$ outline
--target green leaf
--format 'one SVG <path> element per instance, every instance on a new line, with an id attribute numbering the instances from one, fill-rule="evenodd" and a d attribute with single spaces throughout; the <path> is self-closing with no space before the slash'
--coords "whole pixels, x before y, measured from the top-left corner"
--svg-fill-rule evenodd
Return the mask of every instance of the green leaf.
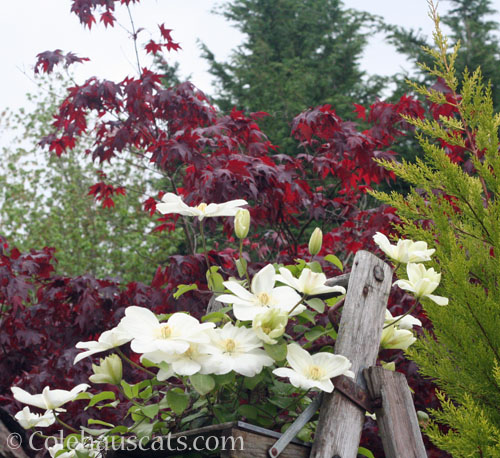
<path id="1" fill-rule="evenodd" d="M 272 345 L 265 343 L 264 346 L 265 350 L 269 356 L 270 356 L 277 362 L 285 360 L 287 355 L 287 347 L 286 343 L 276 344 Z"/>
<path id="2" fill-rule="evenodd" d="M 323 335 L 327 332 L 323 326 L 318 325 L 314 327 L 305 333 L 305 336 L 308 341 L 313 341 L 317 339 Z"/>
<path id="3" fill-rule="evenodd" d="M 77 395 L 77 397 L 73 400 L 87 400 L 92 398 L 93 396 L 91 393 L 87 392 L 82 392 Z"/>
<path id="4" fill-rule="evenodd" d="M 319 313 L 323 313 L 325 309 L 325 305 L 324 301 L 318 298 L 314 298 L 307 300 L 304 302 Z"/>
<path id="5" fill-rule="evenodd" d="M 368 458 L 375 458 L 372 452 L 369 450 L 363 447 L 359 447 L 357 453 L 360 455 L 364 456 Z"/>
<path id="6" fill-rule="evenodd" d="M 166 398 L 167 396 L 167 401 L 169 406 L 175 414 L 180 415 L 184 412 L 187 407 L 189 403 L 189 395 L 184 393 L 181 389 L 172 389 L 167 392 Z"/>
<path id="7" fill-rule="evenodd" d="M 245 377 L 244 380 L 243 384 L 245 388 L 249 390 L 253 390 L 264 378 L 265 377 L 265 373 L 264 372 L 260 372 L 260 373 L 252 377 Z"/>
<path id="8" fill-rule="evenodd" d="M 337 267 L 338 267 L 340 271 L 343 271 L 343 265 L 339 258 L 336 256 L 332 254 L 330 254 L 326 256 L 325 255 L 324 260 L 329 262 L 333 264 Z"/>
<path id="9" fill-rule="evenodd" d="M 248 404 L 244 405 L 240 405 L 238 408 L 238 413 L 242 416 L 248 418 L 246 419 L 255 420 L 258 418 L 258 409 L 255 407 Z"/>
<path id="10" fill-rule="evenodd" d="M 307 321 L 313 324 L 315 324 L 315 319 L 316 313 L 317 312 L 307 309 L 303 311 L 299 316 L 303 318 Z"/>
<path id="11" fill-rule="evenodd" d="M 138 396 L 139 388 L 137 385 L 132 385 L 128 384 L 125 380 L 121 380 L 121 385 L 124 391 L 124 393 L 128 398 L 132 399 L 137 397 Z"/>
<path id="12" fill-rule="evenodd" d="M 235 261 L 238 272 L 238 275 L 242 278 L 246 276 L 247 268 L 247 261 L 242 257 Z"/>
<path id="13" fill-rule="evenodd" d="M 93 396 L 88 405 L 88 407 L 92 407 L 93 406 L 99 402 L 105 400 L 115 400 L 116 398 L 115 393 L 111 391 L 105 391 Z"/>
<path id="14" fill-rule="evenodd" d="M 131 427 L 131 431 L 136 434 L 139 439 L 144 438 L 142 437 L 150 438 L 152 437 L 152 433 L 154 425 L 154 423 L 149 423 L 141 422 L 137 424 L 132 428 Z"/>
<path id="15" fill-rule="evenodd" d="M 144 390 L 139 393 L 139 397 L 142 399 L 146 399 L 150 398 L 153 392 L 152 386 L 147 386 Z"/>
<path id="16" fill-rule="evenodd" d="M 152 404 L 141 408 L 141 412 L 147 417 L 151 419 L 155 418 L 159 411 L 159 406 L 156 402 L 156 404 Z"/>
<path id="17" fill-rule="evenodd" d="M 209 270 L 207 270 L 206 275 L 208 285 L 210 290 L 214 292 L 224 292 L 225 288 L 223 284 L 224 279 L 217 271 L 221 268 L 218 266 L 211 266 Z"/>
<path id="18" fill-rule="evenodd" d="M 235 379 L 235 373 L 231 371 L 231 372 L 228 373 L 223 375 L 217 375 L 213 376 L 216 382 L 216 386 L 220 387 L 221 386 L 227 385 L 233 383 Z"/>
<path id="19" fill-rule="evenodd" d="M 308 262 L 308 266 L 312 272 L 317 273 L 322 273 L 323 271 L 320 263 L 316 261 L 313 261 L 309 263 Z"/>
<path id="20" fill-rule="evenodd" d="M 192 375 L 188 378 L 195 389 L 200 395 L 204 396 L 215 388 L 215 382 L 214 378 L 209 375 L 197 374 Z"/>
<path id="21" fill-rule="evenodd" d="M 173 295 L 174 299 L 178 299 L 179 297 L 189 291 L 198 289 L 198 286 L 195 284 L 188 284 L 190 285 L 185 284 L 181 284 L 177 286 L 177 290 L 175 291 Z"/>
<path id="22" fill-rule="evenodd" d="M 230 307 L 224 307 L 214 312 L 208 314 L 202 317 L 201 320 L 203 322 L 213 322 L 215 323 L 223 321 L 226 317 L 226 313 L 233 308 L 229 306 Z"/>

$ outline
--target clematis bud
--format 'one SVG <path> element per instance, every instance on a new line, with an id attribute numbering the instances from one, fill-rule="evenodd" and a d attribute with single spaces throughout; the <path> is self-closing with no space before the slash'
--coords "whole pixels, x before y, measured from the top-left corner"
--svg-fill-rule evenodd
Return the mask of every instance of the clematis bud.
<path id="1" fill-rule="evenodd" d="M 244 209 L 239 209 L 236 213 L 235 217 L 234 222 L 235 233 L 238 238 L 241 239 L 245 238 L 248 234 L 250 226 L 250 214 L 248 210 Z"/>
<path id="2" fill-rule="evenodd" d="M 90 376 L 89 379 L 92 382 L 97 384 L 102 383 L 106 383 L 116 385 L 120 384 L 122 377 L 122 363 L 121 359 L 118 355 L 114 354 L 100 360 L 100 365 L 92 365 L 94 375 Z"/>
<path id="3" fill-rule="evenodd" d="M 321 229 L 317 227 L 313 232 L 310 238 L 309 242 L 309 246 L 308 246 L 310 254 L 313 256 L 317 255 L 320 251 L 322 246 L 323 236 Z"/>

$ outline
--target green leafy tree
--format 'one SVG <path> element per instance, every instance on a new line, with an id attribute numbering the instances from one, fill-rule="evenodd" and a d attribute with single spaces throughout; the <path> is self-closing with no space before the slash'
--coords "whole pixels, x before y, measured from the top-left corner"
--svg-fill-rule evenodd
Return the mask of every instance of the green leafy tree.
<path id="1" fill-rule="evenodd" d="M 22 250 L 52 246 L 57 248 L 58 272 L 72 276 L 88 273 L 101 277 L 111 275 L 120 277 L 125 281 L 150 281 L 158 265 L 163 263 L 169 255 L 176 251 L 180 242 L 180 236 L 175 232 L 168 235 L 152 232 L 157 222 L 143 210 L 142 202 L 149 196 L 157 197 L 157 190 L 165 186 L 164 179 L 159 172 L 133 166 L 131 160 L 125 160 L 106 168 L 107 177 L 100 176 L 99 164 L 93 162 L 89 156 L 71 154 L 58 157 L 36 146 L 40 138 L 49 133 L 53 114 L 64 93 L 67 80 L 59 74 L 58 78 L 45 78 L 39 81 L 39 95 L 29 97 L 36 107 L 31 111 L 21 110 L 17 113 L 4 114 L 3 121 L 4 127 L 17 132 L 7 146 L 3 148 L 3 159 L 0 171 L 0 232 Z M 102 201 L 97 203 L 89 193 L 90 186 L 100 180 L 116 186 L 127 185 L 127 194 L 113 196 L 114 207 L 103 208 Z M 88 147 L 88 140 L 82 139 L 76 147 L 82 152 Z M 130 151 L 125 156 L 133 157 L 134 152 Z"/>
<path id="2" fill-rule="evenodd" d="M 434 326 L 433 335 L 426 333 L 408 353 L 418 365 L 424 375 L 433 378 L 440 389 L 441 410 L 431 412 L 433 421 L 425 431 L 436 445 L 457 457 L 500 457 L 500 290 L 498 286 L 500 281 L 500 165 L 498 129 L 500 125 L 500 115 L 494 113 L 491 88 L 483 83 L 480 69 L 464 74 L 461 83 L 456 75 L 456 64 L 460 55 L 458 46 L 448 55 L 448 42 L 439 29 L 439 19 L 433 7 L 433 14 L 436 25 L 435 41 L 438 49 L 426 49 L 434 64 L 421 67 L 435 78 L 442 78 L 450 90 L 451 98 L 446 99 L 442 93 L 415 83 L 414 88 L 432 102 L 451 110 L 450 114 L 426 120 L 408 119 L 417 129 L 424 156 L 413 164 L 382 161 L 386 168 L 413 186 L 408 195 L 375 193 L 376 197 L 397 208 L 402 221 L 399 231 L 408 237 L 437 245 L 434 264 L 442 273 L 442 286 L 439 294 L 449 297 L 449 305 L 442 307 L 424 299 L 423 306 Z M 450 151 L 460 154 L 466 166 L 461 163 Z"/>
<path id="3" fill-rule="evenodd" d="M 290 139 L 290 123 L 293 117 L 305 109 L 322 104 L 331 104 L 342 117 L 353 112 L 352 102 L 365 103 L 378 93 L 382 85 L 381 78 L 372 78 L 368 81 L 358 63 L 367 42 L 368 32 L 379 26 L 376 18 L 367 14 L 343 8 L 341 0 L 234 0 L 223 5 L 220 10 L 221 14 L 246 36 L 243 44 L 234 50 L 228 62 L 218 62 L 207 47 L 203 46 L 204 56 L 210 64 L 210 72 L 216 79 L 217 96 L 215 101 L 223 111 L 228 111 L 234 106 L 251 111 L 267 111 L 271 116 L 260 123 L 272 142 L 282 147 L 295 145 Z"/>

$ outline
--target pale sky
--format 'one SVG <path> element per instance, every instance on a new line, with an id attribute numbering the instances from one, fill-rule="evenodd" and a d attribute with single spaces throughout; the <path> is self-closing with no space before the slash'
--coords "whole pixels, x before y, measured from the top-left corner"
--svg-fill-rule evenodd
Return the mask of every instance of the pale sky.
<path id="1" fill-rule="evenodd" d="M 79 24 L 78 18 L 69 12 L 70 0 L 17 0 L 3 2 L 0 20 L 0 35 L 2 42 L 0 53 L 2 68 L 0 75 L 0 111 L 7 106 L 13 108 L 26 105 L 25 93 L 36 88 L 32 82 L 33 66 L 38 52 L 60 48 L 65 52 L 71 51 L 81 56 L 89 57 L 92 61 L 72 66 L 77 80 L 82 83 L 88 76 L 118 80 L 136 72 L 132 41 L 127 39 L 127 32 L 119 26 L 106 30 L 102 24 L 93 27 L 90 32 Z M 191 81 L 204 92 L 213 93 L 206 63 L 201 57 L 197 40 L 206 43 L 220 61 L 226 59 L 232 49 L 241 42 L 242 37 L 225 19 L 210 12 L 221 0 L 141 0 L 140 4 L 131 6 L 136 28 L 143 27 L 147 30 L 138 36 L 143 43 L 158 36 L 157 23 L 164 23 L 167 28 L 173 29 L 173 38 L 181 44 L 182 50 L 174 54 L 173 59 L 179 61 L 182 76 L 192 75 Z M 344 4 L 349 7 L 374 13 L 384 17 L 388 23 L 421 29 L 429 37 L 433 28 L 427 15 L 427 0 L 345 0 Z M 389 46 L 381 42 L 381 37 L 374 36 L 362 60 L 362 67 L 371 74 L 390 75 L 409 67 L 408 63 Z M 125 7 L 117 7 L 118 22 L 126 28 L 131 28 Z M 446 14 L 447 2 L 443 0 L 439 8 L 442 16 Z M 500 0 L 494 0 L 494 6 L 500 10 Z"/>

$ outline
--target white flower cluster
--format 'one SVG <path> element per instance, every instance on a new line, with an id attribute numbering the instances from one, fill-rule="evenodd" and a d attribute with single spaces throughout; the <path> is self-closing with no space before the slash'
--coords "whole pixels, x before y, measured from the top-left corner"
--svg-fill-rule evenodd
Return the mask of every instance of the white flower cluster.
<path id="1" fill-rule="evenodd" d="M 408 280 L 398 280 L 393 284 L 414 294 L 417 300 L 426 297 L 438 304 L 443 306 L 448 304 L 448 298 L 431 294 L 439 285 L 441 278 L 441 274 L 436 272 L 433 268 L 426 269 L 420 262 L 430 261 L 436 249 L 428 249 L 426 242 L 401 239 L 393 246 L 384 234 L 377 232 L 373 237 L 374 241 L 384 253 L 398 264 L 407 264 L 407 270 Z M 385 349 L 400 349 L 405 350 L 417 340 L 411 330 L 413 326 L 422 326 L 421 321 L 407 314 L 394 317 L 387 309 L 381 340 L 381 347 Z"/>
<path id="2" fill-rule="evenodd" d="M 399 239 L 396 245 L 392 245 L 384 234 L 378 232 L 372 237 L 375 242 L 386 255 L 398 263 L 403 263 L 407 264 L 407 270 L 408 280 L 398 280 L 394 284 L 405 290 L 412 292 L 418 300 L 423 297 L 427 297 L 439 305 L 443 306 L 448 304 L 448 298 L 431 294 L 439 285 L 441 278 L 441 274 L 436 272 L 433 268 L 426 269 L 422 264 L 417 263 L 431 260 L 431 256 L 435 251 L 435 249 L 428 249 L 426 242 Z"/>

